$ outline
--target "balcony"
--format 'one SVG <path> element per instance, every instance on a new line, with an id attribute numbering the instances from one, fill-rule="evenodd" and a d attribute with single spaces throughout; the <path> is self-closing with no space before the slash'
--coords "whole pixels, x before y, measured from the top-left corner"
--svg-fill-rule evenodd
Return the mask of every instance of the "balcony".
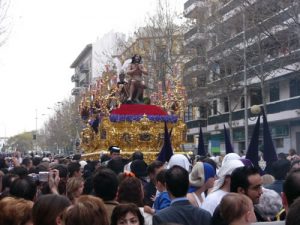
<path id="1" fill-rule="evenodd" d="M 72 74 L 71 81 L 74 82 L 78 82 L 79 80 L 79 75 L 78 74 L 74 74 L 73 76 Z"/>
<path id="2" fill-rule="evenodd" d="M 185 70 L 196 65 L 206 65 L 206 61 L 205 57 L 201 56 L 198 56 L 194 58 L 186 63 L 185 62 L 184 68 Z"/>
<path id="3" fill-rule="evenodd" d="M 72 95 L 76 96 L 80 94 L 81 88 L 80 87 L 76 87 L 71 90 L 71 95 Z"/>
<path id="4" fill-rule="evenodd" d="M 194 58 L 188 62 L 184 65 L 185 75 L 188 76 L 194 75 L 197 74 L 197 75 L 205 70 L 206 70 L 206 68 L 205 57 L 199 56 L 195 58 Z"/>
<path id="5" fill-rule="evenodd" d="M 88 73 L 89 72 L 89 68 L 88 65 L 83 65 L 85 64 L 81 65 L 79 69 L 81 73 Z"/>
<path id="6" fill-rule="evenodd" d="M 205 31 L 204 27 L 196 25 L 195 27 L 190 30 L 186 33 L 184 35 L 185 46 L 195 46 L 202 43 L 206 40 L 207 40 L 207 35 Z"/>
<path id="7" fill-rule="evenodd" d="M 268 115 L 282 112 L 292 110 L 296 110 L 300 108 L 300 95 L 299 97 L 295 97 L 287 100 L 284 100 L 272 103 L 267 103 L 267 109 Z M 228 122 L 229 118 L 229 114 L 227 113 L 225 114 L 214 116 L 212 116 L 208 118 L 208 125 L 211 125 L 220 123 L 224 123 Z M 238 111 L 233 112 L 232 117 L 233 120 L 239 120 L 244 119 L 244 111 L 243 109 Z M 248 114 L 248 115 L 252 115 L 249 109 Z M 290 118 L 284 118 L 283 116 L 282 120 L 288 119 Z"/>
<path id="8" fill-rule="evenodd" d="M 203 13 L 208 10 L 208 2 L 206 2 L 203 0 L 188 0 L 184 5 L 184 16 L 188 18 L 196 18 L 197 16 L 198 15 Z"/>
<path id="9" fill-rule="evenodd" d="M 206 127 L 207 125 L 207 120 L 205 119 L 198 119 L 196 120 L 186 121 L 187 129 L 198 128 L 201 126 L 202 127 Z"/>

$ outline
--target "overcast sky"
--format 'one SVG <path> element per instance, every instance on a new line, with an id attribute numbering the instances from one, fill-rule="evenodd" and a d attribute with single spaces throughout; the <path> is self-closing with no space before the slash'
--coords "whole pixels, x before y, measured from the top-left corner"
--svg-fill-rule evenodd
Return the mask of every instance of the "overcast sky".
<path id="1" fill-rule="evenodd" d="M 37 127 L 40 128 L 49 115 L 53 114 L 53 110 L 46 108 L 54 108 L 56 103 L 70 97 L 74 85 L 71 81 L 71 75 L 75 72 L 69 68 L 71 64 L 87 44 L 94 42 L 97 38 L 112 30 L 129 34 L 144 23 L 144 18 L 146 14 L 153 11 L 157 0 L 31 0 L 11 0 L 10 15 L 14 25 L 8 41 L 4 46 L 0 47 L 0 132 L 0 136 L 11 136 L 22 132 L 36 130 L 36 110 L 37 112 Z M 178 10 L 182 11 L 185 0 L 169 0 Z"/>

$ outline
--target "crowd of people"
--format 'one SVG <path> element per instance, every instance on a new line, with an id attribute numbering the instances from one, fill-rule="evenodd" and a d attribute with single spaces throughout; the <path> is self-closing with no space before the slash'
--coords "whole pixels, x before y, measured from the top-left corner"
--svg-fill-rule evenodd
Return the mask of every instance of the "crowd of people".
<path id="1" fill-rule="evenodd" d="M 181 154 L 174 154 L 168 162 L 153 161 L 147 164 L 144 159 L 143 153 L 139 151 L 133 153 L 131 159 L 124 159 L 120 154 L 120 148 L 112 145 L 109 149 L 110 154 L 101 156 L 99 160 L 83 160 L 79 154 L 72 157 L 55 157 L 50 154 L 42 157 L 35 155 L 23 157 L 19 154 L 9 157 L 4 155 L 0 155 L 0 225 L 141 225 L 157 225 L 161 224 L 178 225 L 247 225 L 265 222 L 272 224 L 284 224 L 291 225 L 300 224 L 300 159 L 295 151 L 291 150 L 289 155 L 280 154 L 278 161 L 273 163 L 271 173 L 265 174 L 261 169 L 254 166 L 251 161 L 232 152 L 222 157 L 208 157 L 201 156 L 191 157 Z"/>

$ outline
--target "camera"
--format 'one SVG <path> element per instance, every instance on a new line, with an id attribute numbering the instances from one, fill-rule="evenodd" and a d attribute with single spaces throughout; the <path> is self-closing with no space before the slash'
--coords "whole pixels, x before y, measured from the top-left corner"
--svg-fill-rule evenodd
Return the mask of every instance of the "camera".
<path id="1" fill-rule="evenodd" d="M 42 182 L 48 182 L 49 176 L 49 172 L 43 171 L 44 172 L 39 172 L 38 177 L 39 177 L 39 181 Z"/>
<path id="2" fill-rule="evenodd" d="M 38 174 L 35 173 L 29 174 L 30 178 L 31 176 L 33 180 L 36 181 L 44 182 L 48 182 L 49 176 L 49 172 L 45 171 L 41 171 L 43 172 L 39 172 Z"/>

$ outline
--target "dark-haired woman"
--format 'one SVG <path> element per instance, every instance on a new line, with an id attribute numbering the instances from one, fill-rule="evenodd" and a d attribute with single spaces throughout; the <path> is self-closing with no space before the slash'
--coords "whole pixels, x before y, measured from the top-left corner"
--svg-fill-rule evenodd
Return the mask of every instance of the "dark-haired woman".
<path id="1" fill-rule="evenodd" d="M 111 218 L 111 225 L 144 225 L 144 218 L 141 213 L 138 207 L 134 204 L 130 203 L 131 204 L 123 204 L 116 206 L 114 210 L 113 211 Z"/>

